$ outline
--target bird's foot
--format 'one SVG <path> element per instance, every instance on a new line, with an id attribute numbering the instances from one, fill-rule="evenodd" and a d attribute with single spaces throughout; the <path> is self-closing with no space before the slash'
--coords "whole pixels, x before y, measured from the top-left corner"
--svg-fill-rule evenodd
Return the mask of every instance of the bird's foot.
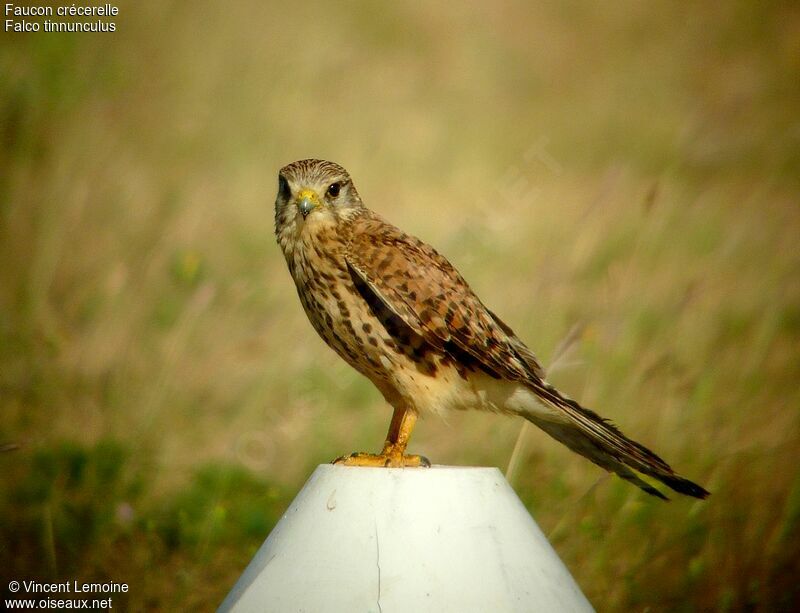
<path id="1" fill-rule="evenodd" d="M 358 452 L 337 458 L 331 463 L 349 466 L 386 467 L 398 468 L 396 467 L 430 467 L 431 463 L 426 457 L 418 455 L 406 455 L 396 451 L 384 449 L 381 454 L 371 454 L 362 452 Z"/>

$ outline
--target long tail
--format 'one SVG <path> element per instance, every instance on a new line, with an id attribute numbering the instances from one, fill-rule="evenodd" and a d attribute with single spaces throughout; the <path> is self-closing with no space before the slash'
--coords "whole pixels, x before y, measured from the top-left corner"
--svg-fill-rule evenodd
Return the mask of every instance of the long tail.
<path id="1" fill-rule="evenodd" d="M 524 413 L 523 416 L 557 440 L 594 463 L 614 473 L 652 495 L 667 500 L 664 494 L 637 476 L 636 471 L 654 478 L 681 494 L 703 499 L 710 493 L 699 485 L 676 474 L 666 462 L 644 446 L 628 438 L 610 422 L 568 398 L 544 381 L 537 380 L 528 382 L 531 388 L 543 404 L 549 406 L 568 419 L 553 421 L 531 413 Z"/>

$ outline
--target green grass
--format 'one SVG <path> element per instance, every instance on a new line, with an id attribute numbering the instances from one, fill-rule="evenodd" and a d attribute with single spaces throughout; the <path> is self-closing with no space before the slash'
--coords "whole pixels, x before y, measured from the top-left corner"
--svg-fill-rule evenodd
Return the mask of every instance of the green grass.
<path id="1" fill-rule="evenodd" d="M 121 606 L 133 609 L 214 609 L 316 464 L 348 451 L 379 447 L 390 417 L 377 392 L 326 348 L 307 323 L 273 236 L 272 209 L 278 167 L 299 157 L 326 157 L 348 167 L 368 205 L 446 253 L 492 308 L 548 363 L 574 325 L 580 332 L 553 369 L 552 380 L 714 493 L 707 501 L 653 501 L 534 431 L 525 432 L 511 481 L 598 611 L 792 610 L 800 598 L 800 476 L 800 251 L 799 11 L 789 6 L 734 2 L 722 7 L 561 2 L 450 9 L 445 3 L 428 5 L 215 3 L 203 2 L 124 6 L 112 35 L 6 35 L 0 43 L 0 441 L 20 448 L 0 454 L 0 576 L 126 581 L 132 590 Z M 520 421 L 476 413 L 420 421 L 411 448 L 439 463 L 507 466 L 521 430 Z"/>

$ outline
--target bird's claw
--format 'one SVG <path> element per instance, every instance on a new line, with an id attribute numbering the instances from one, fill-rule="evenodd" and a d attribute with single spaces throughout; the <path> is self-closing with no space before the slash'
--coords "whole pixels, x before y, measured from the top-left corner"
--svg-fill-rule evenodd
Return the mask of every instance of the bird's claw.
<path id="1" fill-rule="evenodd" d="M 383 467 L 390 468 L 423 467 L 430 467 L 431 463 L 425 456 L 417 455 L 407 455 L 399 453 L 390 453 L 372 454 L 360 452 L 356 452 L 349 455 L 341 456 L 333 460 L 331 464 L 339 464 L 347 466 Z"/>

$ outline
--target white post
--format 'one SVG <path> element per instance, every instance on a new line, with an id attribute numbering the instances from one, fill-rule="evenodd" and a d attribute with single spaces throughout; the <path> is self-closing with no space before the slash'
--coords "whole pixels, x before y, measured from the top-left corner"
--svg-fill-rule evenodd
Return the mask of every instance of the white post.
<path id="1" fill-rule="evenodd" d="M 394 469 L 322 465 L 317 468 L 221 605 L 218 611 L 247 612 L 409 612 L 525 612 L 590 611 L 594 610 L 500 471 L 495 468 L 445 467 Z"/>

